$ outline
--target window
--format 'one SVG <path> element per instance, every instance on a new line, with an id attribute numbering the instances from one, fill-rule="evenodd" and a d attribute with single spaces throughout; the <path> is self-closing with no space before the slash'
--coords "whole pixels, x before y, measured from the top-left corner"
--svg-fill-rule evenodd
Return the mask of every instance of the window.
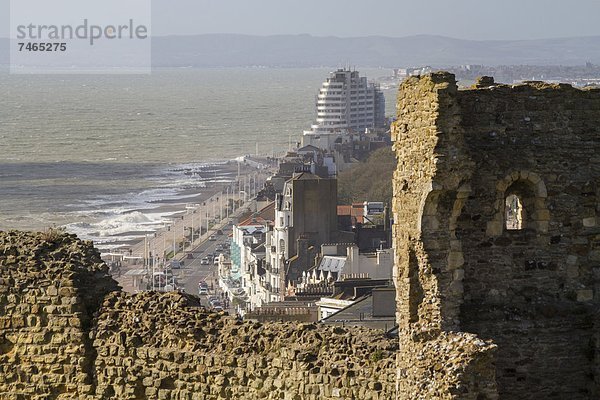
<path id="1" fill-rule="evenodd" d="M 524 210 L 522 202 L 520 198 L 515 194 L 511 194 L 506 197 L 505 204 L 505 228 L 508 230 L 520 230 L 524 228 Z"/>
<path id="2" fill-rule="evenodd" d="M 280 239 L 279 244 L 279 251 L 281 255 L 285 254 L 285 241 L 284 239 Z"/>
<path id="3" fill-rule="evenodd" d="M 537 211 L 536 202 L 535 185 L 530 181 L 526 179 L 521 179 L 513 181 L 504 193 L 504 229 L 507 231 L 518 231 L 528 229 L 536 230 L 536 224 L 535 217 L 539 218 L 542 215 Z"/>
<path id="4" fill-rule="evenodd" d="M 492 221 L 488 227 L 491 236 L 498 236 L 504 232 L 527 231 L 547 233 L 550 220 L 550 213 L 546 205 L 547 191 L 543 180 L 538 174 L 528 171 L 514 171 L 497 184 L 498 192 L 496 209 L 498 213 L 496 222 Z M 493 228 L 495 223 L 498 228 Z"/>

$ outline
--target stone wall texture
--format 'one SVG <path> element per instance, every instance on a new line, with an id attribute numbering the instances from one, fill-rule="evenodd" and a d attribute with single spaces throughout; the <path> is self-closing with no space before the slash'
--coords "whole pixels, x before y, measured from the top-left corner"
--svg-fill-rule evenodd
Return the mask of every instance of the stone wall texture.
<path id="1" fill-rule="evenodd" d="M 371 330 L 320 326 L 309 323 L 264 323 L 242 322 L 233 317 L 206 311 L 195 296 L 177 293 L 144 293 L 133 295 L 120 292 L 91 243 L 78 241 L 74 236 L 53 233 L 33 234 L 12 232 L 0 233 L 0 399 L 308 399 L 389 399 L 395 396 L 397 342 Z"/>
<path id="2" fill-rule="evenodd" d="M 0 399 L 72 399 L 92 395 L 94 391 L 93 383 L 94 377 L 93 360 L 95 351 L 88 334 L 93 326 L 92 318 L 104 295 L 118 288 L 116 283 L 107 276 L 107 267 L 101 261 L 91 243 L 78 242 L 71 237 L 50 233 L 37 235 L 0 233 Z"/>
<path id="3" fill-rule="evenodd" d="M 568 85 L 551 85 L 535 81 L 513 86 L 495 84 L 491 78 L 480 79 L 471 89 L 459 90 L 452 74 L 442 72 L 408 79 L 401 86 L 398 99 L 398 118 L 392 127 L 398 164 L 394 177 L 394 242 L 396 250 L 397 316 L 400 326 L 399 399 L 595 399 L 600 398 L 600 363 L 598 306 L 600 301 L 600 90 L 577 90 Z M 521 230 L 507 225 L 506 199 L 512 195 L 518 196 Z"/>

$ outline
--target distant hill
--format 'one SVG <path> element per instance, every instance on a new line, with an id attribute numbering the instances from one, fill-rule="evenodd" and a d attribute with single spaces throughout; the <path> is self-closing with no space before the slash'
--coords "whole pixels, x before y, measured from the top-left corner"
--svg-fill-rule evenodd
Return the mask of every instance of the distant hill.
<path id="1" fill-rule="evenodd" d="M 358 37 L 354 38 L 320 37 L 301 35 L 256 36 L 233 34 L 209 34 L 205 35 L 157 37 L 153 38 L 153 62 L 155 67 L 179 67 L 183 66 L 212 67 L 264 66 L 271 67 L 329 67 L 347 64 L 365 67 L 390 67 L 430 65 L 436 67 L 466 64 L 507 65 L 579 65 L 589 62 L 600 64 L 600 36 L 535 40 L 511 40 L 483 41 L 455 39 L 441 36 L 423 35 L 398 38 L 384 37 Z M 7 64 L 9 59 L 7 39 L 0 39 L 0 64 Z"/>

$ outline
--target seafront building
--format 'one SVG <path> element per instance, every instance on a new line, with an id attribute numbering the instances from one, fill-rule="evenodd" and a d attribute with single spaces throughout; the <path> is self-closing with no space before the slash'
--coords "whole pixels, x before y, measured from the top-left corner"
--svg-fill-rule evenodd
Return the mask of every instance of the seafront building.
<path id="1" fill-rule="evenodd" d="M 272 287 L 285 288 L 286 283 L 297 281 L 312 264 L 321 244 L 333 242 L 339 238 L 337 215 L 337 179 L 322 178 L 308 173 L 302 173 L 296 175 L 285 184 L 282 194 L 278 195 L 275 202 L 275 222 L 269 249 L 267 261 L 273 269 L 280 270 L 285 269 L 285 274 L 273 275 Z M 281 293 L 273 293 L 271 301 L 282 301 Z"/>
<path id="2" fill-rule="evenodd" d="M 343 230 L 337 204 L 337 179 L 322 177 L 301 171 L 285 181 L 280 190 L 275 190 L 274 201 L 246 218 L 234 226 L 231 247 L 231 266 L 226 274 L 220 275 L 228 287 L 224 289 L 243 302 L 237 309 L 240 314 L 256 319 L 268 319 L 278 317 L 303 320 L 317 320 L 316 300 L 333 295 L 335 282 L 348 281 L 360 276 L 363 281 L 359 286 L 370 285 L 372 279 L 385 283 L 391 280 L 393 255 L 390 249 L 386 231 L 382 231 L 383 236 L 376 238 L 370 234 L 366 235 L 368 244 L 359 246 L 362 234 L 370 229 Z M 365 209 L 379 205 L 376 201 L 361 205 Z M 360 213 L 366 215 L 371 215 L 368 210 Z M 360 297 L 350 296 L 354 301 Z"/>
<path id="3" fill-rule="evenodd" d="M 347 143 L 353 141 L 349 134 L 359 134 L 369 130 L 386 128 L 385 109 L 385 97 L 377 85 L 368 82 L 366 77 L 361 77 L 358 71 L 353 71 L 349 69 L 339 69 L 331 73 L 322 85 L 316 100 L 317 119 L 310 130 L 304 131 L 302 142 L 302 146 L 311 145 L 330 151 L 334 149 L 334 144 Z"/>
<path id="4" fill-rule="evenodd" d="M 244 293 L 238 292 L 237 297 L 242 298 L 247 302 L 260 302 L 261 297 L 259 292 L 257 297 L 257 290 L 251 290 L 257 285 L 254 281 L 256 277 L 263 275 L 265 260 L 266 246 L 265 242 L 267 233 L 271 228 L 274 218 L 275 203 L 272 202 L 268 205 L 233 227 L 231 247 L 231 267 L 227 274 L 220 276 L 233 283 L 225 285 L 224 289 L 227 291 L 233 287 L 239 287 L 244 289 Z"/>
<path id="5" fill-rule="evenodd" d="M 335 242 L 339 238 L 337 214 L 337 179 L 324 178 L 308 173 L 297 173 L 285 183 L 281 192 L 276 194 L 276 200 L 261 210 L 235 226 L 231 246 L 231 269 L 228 277 L 223 278 L 239 281 L 248 299 L 248 310 L 268 303 L 284 301 L 287 282 L 296 282 L 309 267 L 313 265 L 321 244 Z"/>

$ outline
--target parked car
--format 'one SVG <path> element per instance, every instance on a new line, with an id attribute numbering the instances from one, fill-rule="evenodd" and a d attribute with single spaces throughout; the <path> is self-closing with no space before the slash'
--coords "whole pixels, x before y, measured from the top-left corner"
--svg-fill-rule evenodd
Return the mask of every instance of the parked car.
<path id="1" fill-rule="evenodd" d="M 221 304 L 217 305 L 216 305 L 212 307 L 213 310 L 217 312 L 225 311 L 224 310 Z"/>
<path id="2" fill-rule="evenodd" d="M 207 295 L 209 294 L 209 290 L 208 287 L 199 287 L 198 294 L 201 295 Z"/>
<path id="3" fill-rule="evenodd" d="M 219 229 L 219 230 L 216 231 L 216 234 L 219 235 L 223 235 L 223 231 Z"/>
<path id="4" fill-rule="evenodd" d="M 167 292 L 171 292 L 177 290 L 176 286 L 175 286 L 171 284 L 168 284 L 164 286 L 164 291 Z"/>
<path id="5" fill-rule="evenodd" d="M 216 241 L 217 239 L 215 235 L 211 235 L 209 238 L 210 241 Z"/>

